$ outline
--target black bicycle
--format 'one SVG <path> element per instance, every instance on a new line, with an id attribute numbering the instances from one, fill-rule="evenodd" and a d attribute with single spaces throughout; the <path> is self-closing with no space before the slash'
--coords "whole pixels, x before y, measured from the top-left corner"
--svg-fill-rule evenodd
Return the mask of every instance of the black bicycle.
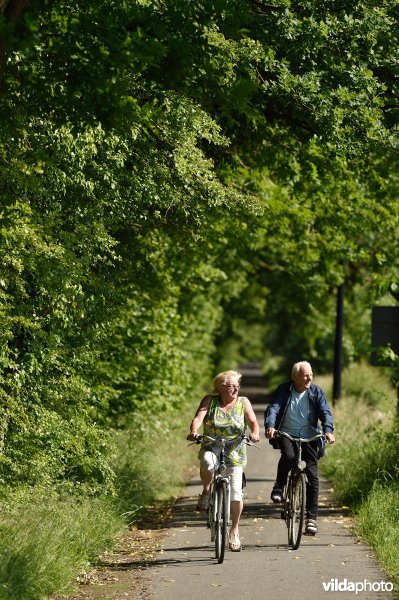
<path id="1" fill-rule="evenodd" d="M 230 521 L 230 479 L 226 472 L 227 468 L 225 454 L 226 450 L 226 446 L 231 440 L 221 437 L 216 439 L 206 435 L 199 435 L 193 443 L 199 444 L 205 439 L 216 443 L 220 449 L 218 464 L 212 481 L 209 507 L 207 512 L 208 514 L 208 520 L 207 525 L 211 532 L 211 542 L 215 542 L 215 555 L 218 563 L 223 563 L 228 536 L 228 528 Z M 251 446 L 259 447 L 252 443 L 247 436 L 242 436 L 242 443 Z"/>
<path id="2" fill-rule="evenodd" d="M 288 438 L 296 444 L 296 462 L 290 471 L 287 483 L 283 495 L 283 508 L 281 516 L 286 522 L 288 533 L 288 543 L 294 550 L 298 549 L 301 539 L 305 514 L 306 494 L 306 475 L 304 471 L 306 467 L 306 462 L 302 460 L 302 443 L 314 441 L 319 438 L 326 437 L 321 432 L 310 438 L 300 438 L 293 437 L 287 433 L 278 430 L 276 437 L 283 436 Z"/>

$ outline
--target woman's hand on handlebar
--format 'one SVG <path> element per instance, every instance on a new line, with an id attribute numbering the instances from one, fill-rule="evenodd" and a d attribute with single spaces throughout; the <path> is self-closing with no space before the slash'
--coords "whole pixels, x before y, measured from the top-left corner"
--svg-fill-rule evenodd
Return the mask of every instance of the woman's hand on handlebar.
<path id="1" fill-rule="evenodd" d="M 249 436 L 249 440 L 255 443 L 260 441 L 259 433 L 251 433 Z"/>
<path id="2" fill-rule="evenodd" d="M 198 433 L 194 433 L 190 432 L 192 433 L 188 434 L 186 439 L 190 441 L 196 441 L 198 437 L 199 434 Z"/>

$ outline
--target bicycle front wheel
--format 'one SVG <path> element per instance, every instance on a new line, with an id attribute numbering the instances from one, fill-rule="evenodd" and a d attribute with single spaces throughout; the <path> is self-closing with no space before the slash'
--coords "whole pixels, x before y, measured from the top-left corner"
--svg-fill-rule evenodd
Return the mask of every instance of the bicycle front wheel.
<path id="1" fill-rule="evenodd" d="M 302 534 L 305 510 L 305 490 L 306 478 L 304 473 L 300 472 L 296 476 L 293 482 L 292 492 L 291 515 L 291 541 L 292 549 L 295 550 L 299 547 Z"/>
<path id="2" fill-rule="evenodd" d="M 207 526 L 210 530 L 211 534 L 211 542 L 213 543 L 215 540 L 215 526 L 217 506 L 217 500 L 213 481 L 211 485 L 210 497 L 210 501 L 207 513 Z"/>
<path id="3" fill-rule="evenodd" d="M 227 533 L 228 505 L 228 498 L 226 481 L 222 481 L 218 483 L 216 492 L 217 500 L 217 507 L 215 527 L 215 552 L 218 563 L 222 563 L 224 559 L 226 544 Z"/>
<path id="4" fill-rule="evenodd" d="M 292 546 L 292 525 L 293 521 L 292 516 L 293 489 L 293 478 L 292 474 L 290 474 L 288 483 L 286 487 L 284 498 L 284 507 L 282 513 L 282 518 L 284 518 L 286 522 L 287 527 L 288 539 L 288 544 Z"/>

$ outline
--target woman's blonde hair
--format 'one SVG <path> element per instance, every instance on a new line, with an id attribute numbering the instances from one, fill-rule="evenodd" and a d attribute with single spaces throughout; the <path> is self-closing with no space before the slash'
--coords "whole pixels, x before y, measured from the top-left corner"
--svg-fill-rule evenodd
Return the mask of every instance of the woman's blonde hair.
<path id="1" fill-rule="evenodd" d="M 242 374 L 237 371 L 231 370 L 227 370 L 229 371 L 222 372 L 217 375 L 216 376 L 213 381 L 213 387 L 214 391 L 217 391 L 219 386 L 225 384 L 228 378 L 236 378 L 238 383 L 240 383 L 242 376 Z"/>

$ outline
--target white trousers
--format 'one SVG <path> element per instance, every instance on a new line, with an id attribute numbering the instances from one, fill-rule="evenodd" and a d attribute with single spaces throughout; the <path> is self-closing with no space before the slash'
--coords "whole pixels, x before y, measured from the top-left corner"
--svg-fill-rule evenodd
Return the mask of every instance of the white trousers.
<path id="1" fill-rule="evenodd" d="M 230 497 L 231 501 L 241 501 L 243 498 L 242 482 L 243 476 L 243 467 L 241 466 L 226 467 L 226 474 L 230 480 L 230 490 L 231 494 Z M 218 456 L 211 451 L 204 451 L 201 461 L 201 468 L 206 471 L 215 472 L 219 464 Z"/>

